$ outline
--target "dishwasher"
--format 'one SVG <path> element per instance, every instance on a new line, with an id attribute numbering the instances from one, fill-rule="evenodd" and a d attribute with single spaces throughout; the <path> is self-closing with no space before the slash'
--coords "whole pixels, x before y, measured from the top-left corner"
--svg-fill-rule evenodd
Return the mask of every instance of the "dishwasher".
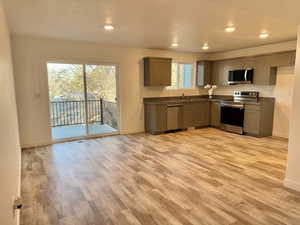
<path id="1" fill-rule="evenodd" d="M 171 104 L 167 106 L 167 130 L 175 130 L 182 129 L 183 119 L 183 104 Z"/>

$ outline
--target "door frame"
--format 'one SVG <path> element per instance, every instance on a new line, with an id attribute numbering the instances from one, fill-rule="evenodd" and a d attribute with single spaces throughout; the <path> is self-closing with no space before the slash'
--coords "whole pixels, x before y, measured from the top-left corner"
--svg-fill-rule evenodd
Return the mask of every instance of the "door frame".
<path id="1" fill-rule="evenodd" d="M 115 66 L 116 70 L 115 74 L 116 80 L 116 87 L 117 109 L 117 121 L 118 127 L 117 131 L 113 132 L 106 133 L 100 134 L 88 134 L 88 130 L 85 136 L 79 136 L 67 138 L 53 139 L 52 131 L 51 122 L 50 108 L 48 107 L 48 115 L 49 121 L 48 125 L 50 130 L 52 143 L 57 143 L 71 141 L 85 139 L 100 137 L 116 135 L 120 135 L 121 115 L 121 106 L 120 108 L 121 103 L 120 92 L 119 71 L 119 63 L 105 61 L 85 60 L 47 60 L 45 63 L 46 67 L 47 85 L 48 105 L 49 106 L 50 101 L 49 90 L 48 69 L 47 65 L 50 63 L 65 64 L 78 64 L 83 65 L 83 70 L 85 70 L 85 65 L 108 65 Z M 88 129 L 88 125 L 86 125 L 86 129 Z M 85 71 L 82 72 L 85 73 Z"/>

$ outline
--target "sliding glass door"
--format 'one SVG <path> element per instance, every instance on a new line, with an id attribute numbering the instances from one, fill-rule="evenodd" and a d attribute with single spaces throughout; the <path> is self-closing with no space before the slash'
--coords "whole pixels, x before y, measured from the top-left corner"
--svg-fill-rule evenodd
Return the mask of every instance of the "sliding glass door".
<path id="1" fill-rule="evenodd" d="M 63 139 L 82 136 L 104 134 L 117 132 L 118 128 L 118 111 L 116 87 L 116 66 L 103 64 L 76 64 L 54 63 L 47 63 L 49 90 L 50 118 L 52 130 L 52 135 L 53 139 Z"/>
<path id="2" fill-rule="evenodd" d="M 88 119 L 87 123 L 88 127 L 88 133 L 91 134 L 107 133 L 116 131 L 118 128 L 118 114 L 116 98 L 117 95 L 116 90 L 116 69 L 115 65 L 86 65 L 85 69 L 86 79 L 87 106 L 88 116 L 87 114 Z M 97 110 L 102 109 L 102 114 Z"/>

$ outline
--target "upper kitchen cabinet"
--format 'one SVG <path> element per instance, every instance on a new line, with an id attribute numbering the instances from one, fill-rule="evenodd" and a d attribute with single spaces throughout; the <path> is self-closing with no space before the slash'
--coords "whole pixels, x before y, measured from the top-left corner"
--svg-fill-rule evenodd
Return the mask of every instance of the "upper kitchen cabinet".
<path id="1" fill-rule="evenodd" d="M 171 86 L 171 75 L 172 59 L 170 58 L 147 57 L 146 57 L 143 59 L 144 63 L 144 85 L 147 86 Z"/>
<path id="2" fill-rule="evenodd" d="M 295 51 L 290 52 L 280 53 L 270 55 L 262 56 L 255 57 L 254 70 L 255 68 L 254 77 L 254 84 L 259 85 L 275 85 L 276 83 L 277 73 L 278 67 L 287 66 L 294 66 L 295 64 Z"/>
<path id="3" fill-rule="evenodd" d="M 253 83 L 257 85 L 275 85 L 276 83 L 277 67 L 272 67 L 270 64 L 270 56 L 257 56 L 259 57 L 255 57 L 255 63 L 254 70 Z"/>
<path id="4" fill-rule="evenodd" d="M 228 77 L 229 71 L 233 68 L 234 68 L 232 61 L 233 60 L 227 60 L 223 61 L 216 61 L 212 62 L 212 84 L 221 86 L 228 85 Z"/>
<path id="5" fill-rule="evenodd" d="M 271 67 L 291 66 L 295 66 L 295 64 L 296 52 L 294 51 L 290 52 L 287 52 L 270 55 L 268 59 L 268 62 Z"/>
<path id="6" fill-rule="evenodd" d="M 199 61 L 197 62 L 196 75 L 196 85 L 199 86 L 204 86 L 208 84 L 211 84 L 211 70 L 212 62 L 208 61 Z"/>
<path id="7" fill-rule="evenodd" d="M 279 53 L 268 55 L 256 56 L 231 59 L 221 60 L 212 62 L 212 83 L 221 86 L 228 85 L 228 75 L 230 70 L 237 70 L 250 68 L 254 68 L 253 84 L 258 85 L 276 85 L 276 79 L 277 71 L 278 67 L 285 66 L 295 66 L 295 51 L 290 52 Z"/>

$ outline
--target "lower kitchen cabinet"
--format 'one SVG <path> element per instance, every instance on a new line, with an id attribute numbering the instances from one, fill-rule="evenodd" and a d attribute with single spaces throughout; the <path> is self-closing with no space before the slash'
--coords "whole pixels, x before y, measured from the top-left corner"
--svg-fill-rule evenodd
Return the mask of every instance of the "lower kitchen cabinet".
<path id="1" fill-rule="evenodd" d="M 274 102 L 270 102 L 262 105 L 245 105 L 244 120 L 244 130 L 245 134 L 261 137 L 272 136 L 273 124 L 274 106 Z"/>
<path id="2" fill-rule="evenodd" d="M 261 111 L 259 106 L 251 106 L 246 105 L 245 107 L 244 118 L 244 132 L 254 135 L 258 136 L 260 133 L 260 119 Z"/>
<path id="3" fill-rule="evenodd" d="M 195 102 L 183 102 L 179 101 L 173 104 L 169 103 L 153 104 L 145 104 L 145 131 L 152 134 L 157 134 L 172 130 L 183 129 L 191 127 L 195 127 L 197 128 L 211 126 L 219 128 L 221 124 L 221 102 L 212 100 L 202 101 L 203 100 Z M 258 137 L 272 136 L 274 109 L 274 100 L 261 100 L 260 104 L 245 104 L 244 113 L 244 120 L 243 129 L 245 134 Z"/>
<path id="4" fill-rule="evenodd" d="M 167 122 L 167 130 L 176 130 L 184 128 L 183 125 L 183 113 L 184 105 L 182 104 L 176 104 L 172 105 L 167 105 L 167 118 L 166 116 Z"/>
<path id="5" fill-rule="evenodd" d="M 163 132 L 167 131 L 167 105 L 163 104 L 145 104 L 145 128 L 146 132 L 153 134 L 163 133 Z"/>
<path id="6" fill-rule="evenodd" d="M 192 102 L 181 104 L 145 104 L 145 128 L 146 132 L 153 134 L 157 134 L 162 133 L 166 131 L 171 130 L 183 129 L 191 127 L 202 127 L 209 126 L 210 120 L 210 101 L 202 101 L 200 102 Z"/>
<path id="7" fill-rule="evenodd" d="M 220 123 L 221 111 L 220 102 L 214 101 L 212 103 L 211 101 L 210 111 L 211 109 L 210 125 L 214 127 L 220 127 Z"/>
<path id="8" fill-rule="evenodd" d="M 207 101 L 202 101 L 204 102 L 200 102 L 188 103 L 184 105 L 184 115 L 183 122 L 184 128 L 193 127 L 202 127 L 207 126 L 209 125 L 210 111 L 210 106 L 209 108 L 210 103 Z"/>

